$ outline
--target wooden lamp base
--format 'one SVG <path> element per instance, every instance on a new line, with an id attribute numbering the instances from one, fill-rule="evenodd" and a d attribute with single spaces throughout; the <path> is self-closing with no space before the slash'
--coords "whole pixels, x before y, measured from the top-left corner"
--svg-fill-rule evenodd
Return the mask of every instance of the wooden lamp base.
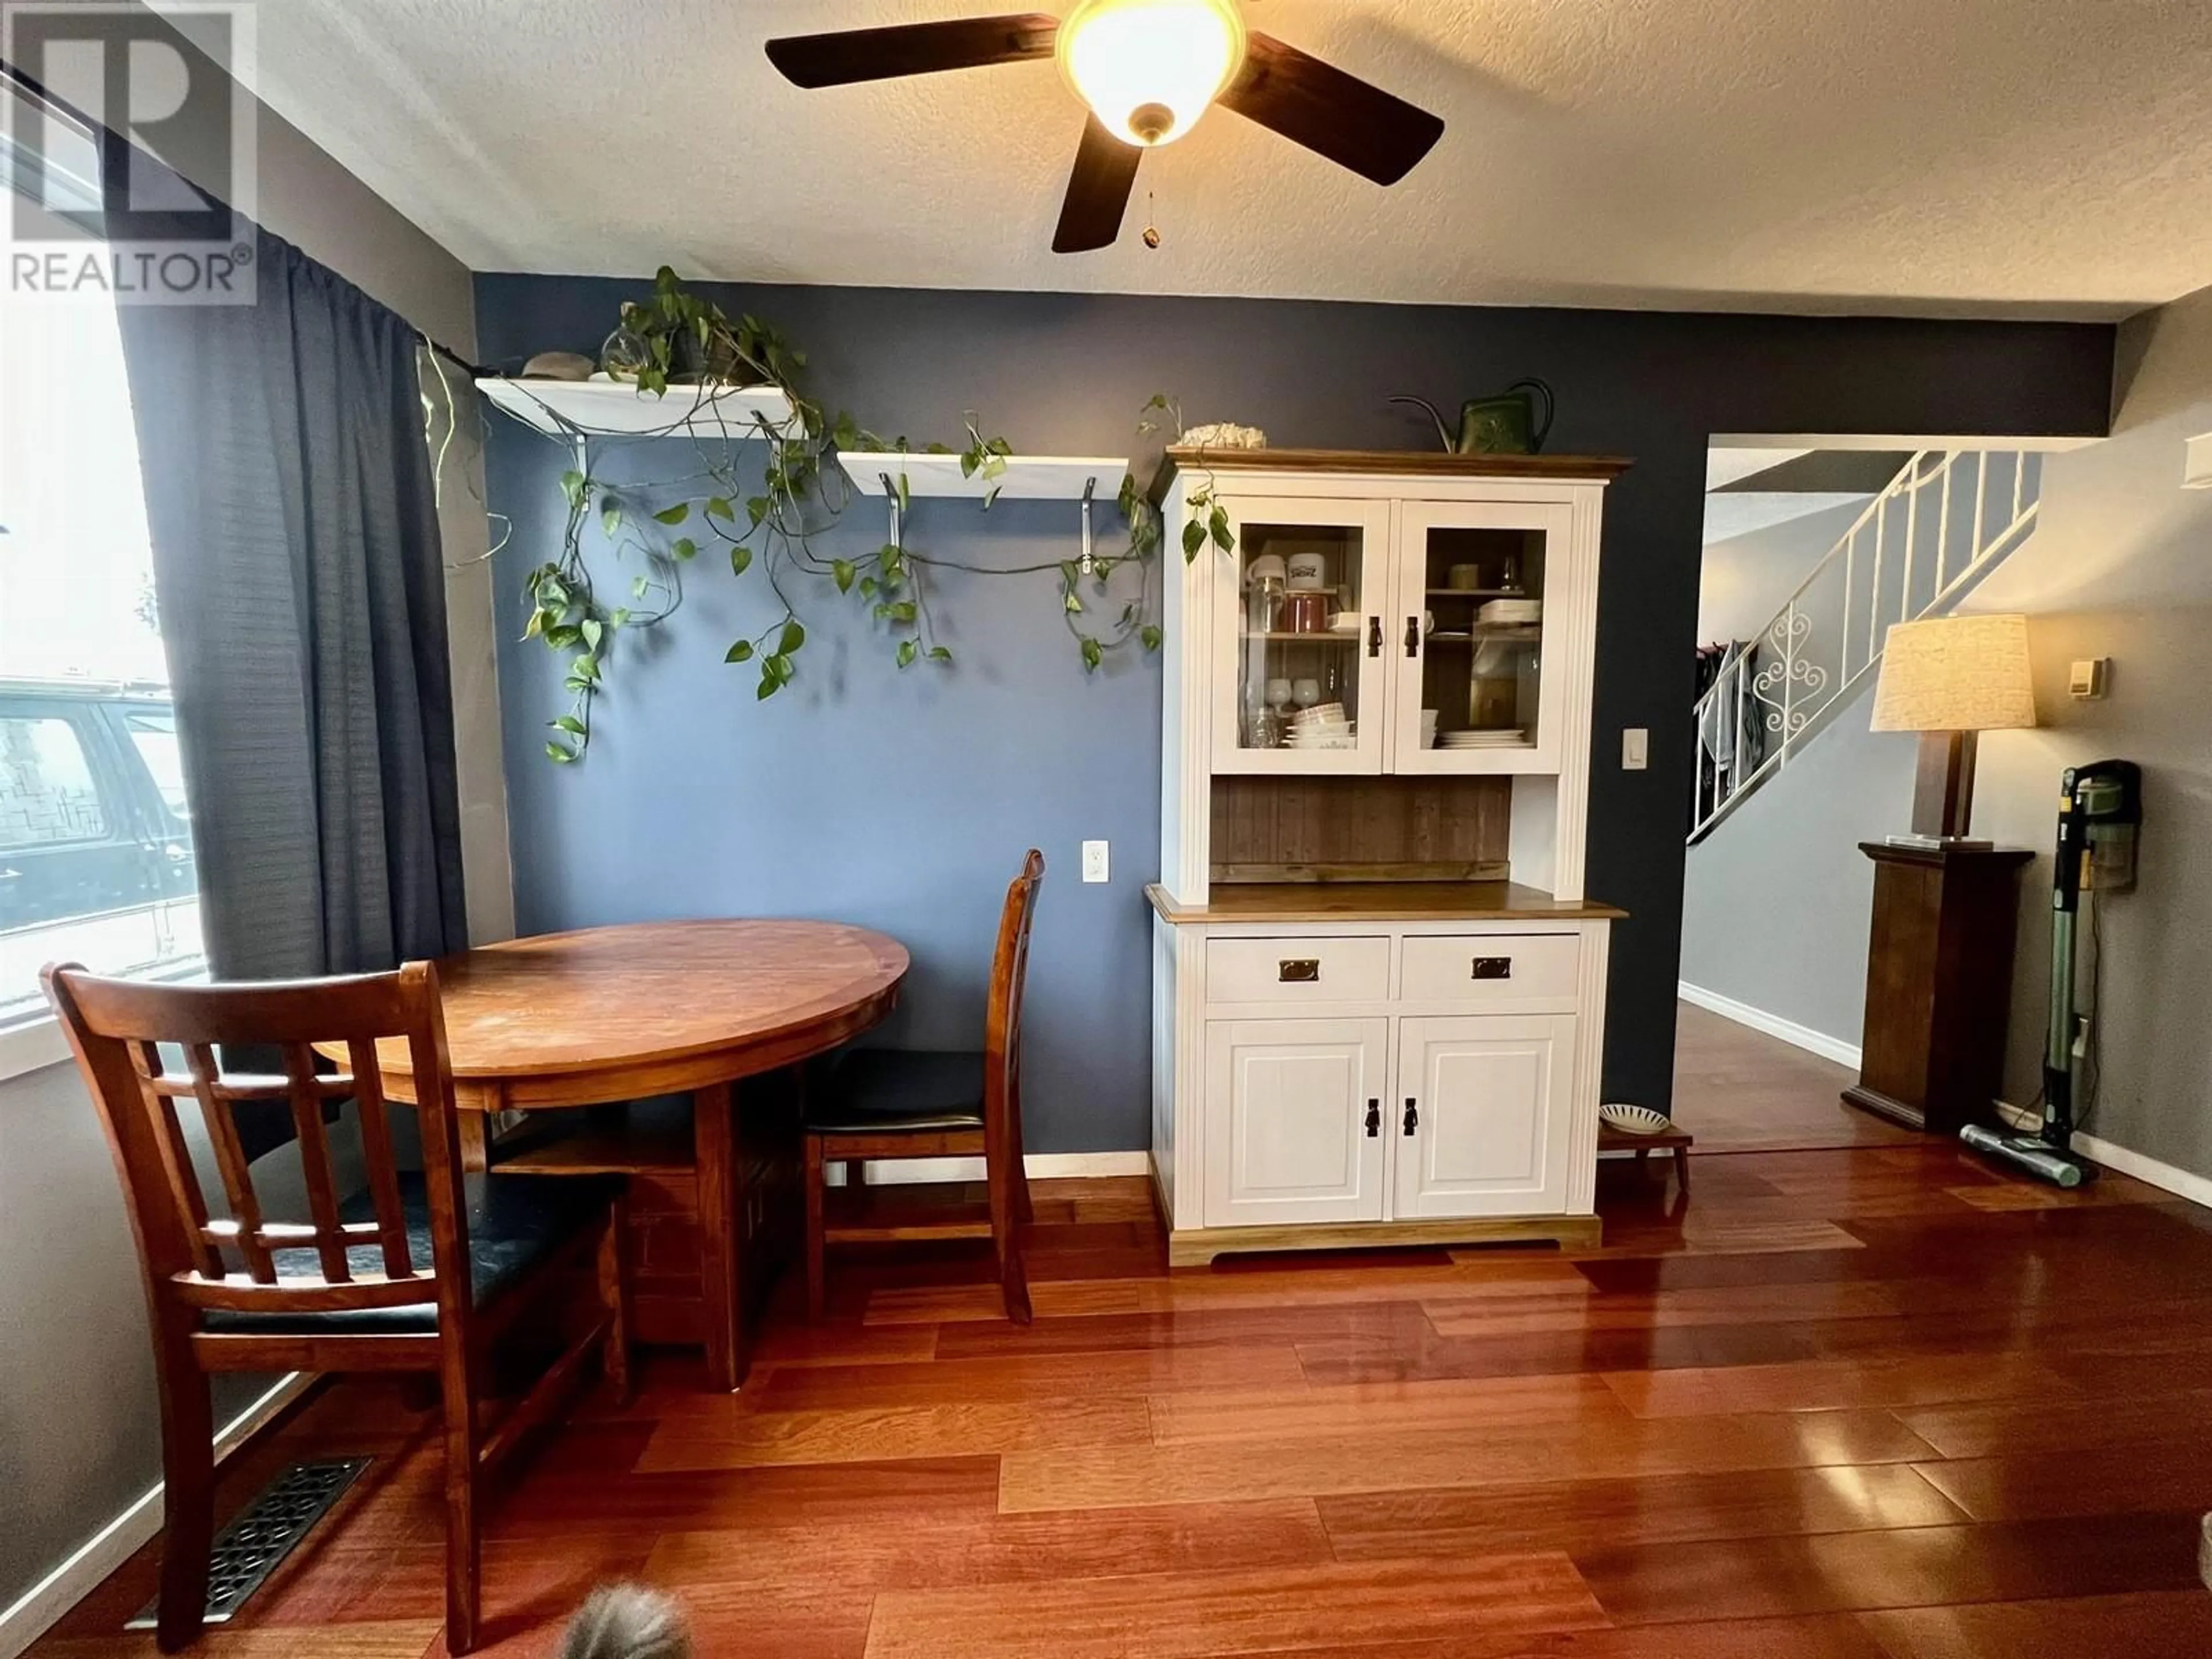
<path id="1" fill-rule="evenodd" d="M 1890 845 L 1921 848 L 1948 848 L 1960 850 L 1988 850 L 1992 843 L 1968 836 L 1978 748 L 1978 732 L 1970 730 L 1924 732 L 1920 734 L 1911 836 L 1889 837 Z"/>

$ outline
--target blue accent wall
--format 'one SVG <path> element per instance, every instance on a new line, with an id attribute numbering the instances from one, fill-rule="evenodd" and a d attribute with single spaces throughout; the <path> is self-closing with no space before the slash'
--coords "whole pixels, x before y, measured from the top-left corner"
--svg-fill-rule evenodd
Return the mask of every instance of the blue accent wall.
<path id="1" fill-rule="evenodd" d="M 908 945 L 915 969 L 888 1039 L 927 1048 L 979 1045 L 996 904 L 1027 846 L 1049 860 L 1031 963 L 1025 1099 L 1033 1151 L 1122 1150 L 1147 1142 L 1149 927 L 1140 888 L 1157 874 L 1160 680 L 1156 662 L 1128 655 L 1087 675 L 1055 613 L 1055 579 L 934 578 L 935 609 L 959 665 L 896 671 L 874 626 L 824 582 L 800 603 L 812 635 L 792 689 L 757 704 L 753 671 L 722 665 L 723 647 L 774 613 L 758 574 L 700 568 L 672 623 L 618 653 L 586 761 L 562 769 L 544 759 L 544 722 L 565 706 L 553 654 L 521 643 L 520 574 L 556 547 L 562 449 L 495 415 L 488 458 L 489 505 L 514 520 L 497 570 L 501 691 L 519 926 L 527 933 L 634 919 L 726 915 L 823 916 L 877 927 Z M 809 392 L 881 432 L 957 443 L 963 410 L 1027 453 L 1127 454 L 1141 404 L 1157 390 L 1181 394 L 1188 420 L 1253 422 L 1284 446 L 1423 449 L 1433 434 L 1385 397 L 1403 390 L 1446 404 L 1531 374 L 1552 382 L 1561 406 L 1549 449 L 1636 458 L 1607 500 L 1600 610 L 1588 890 L 1632 912 L 1614 933 L 1606 1093 L 1663 1106 L 1670 1097 L 1705 448 L 1714 432 L 2102 434 L 2106 430 L 2114 331 L 2106 325 L 1829 319 L 700 284 L 726 305 L 773 319 L 810 353 Z M 478 343 L 486 362 L 511 370 L 538 349 L 593 350 L 642 280 L 492 275 L 477 277 Z M 979 564 L 1014 566 L 1071 556 L 1076 542 L 1072 506 L 917 502 L 909 544 Z M 860 501 L 821 543 L 825 553 L 866 553 L 884 539 L 881 503 Z M 1112 882 L 1079 884 L 1079 842 L 1112 842 Z M 1616 732 L 1650 728 L 1650 769 L 1620 771 Z M 664 477 L 677 463 L 626 447 L 607 460 Z"/>

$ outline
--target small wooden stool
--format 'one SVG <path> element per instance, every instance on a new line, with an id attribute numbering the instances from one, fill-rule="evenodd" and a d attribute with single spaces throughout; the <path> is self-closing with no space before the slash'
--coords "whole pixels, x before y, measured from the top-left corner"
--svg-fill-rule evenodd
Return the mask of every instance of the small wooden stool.
<path id="1" fill-rule="evenodd" d="M 1630 1133 L 1601 1121 L 1598 1152 L 1633 1151 L 1639 1166 L 1646 1164 L 1650 1152 L 1669 1150 L 1673 1152 L 1674 1173 L 1685 1196 L 1690 1185 L 1686 1158 L 1695 1139 L 1692 1133 L 1675 1128 L 1649 1134 Z"/>

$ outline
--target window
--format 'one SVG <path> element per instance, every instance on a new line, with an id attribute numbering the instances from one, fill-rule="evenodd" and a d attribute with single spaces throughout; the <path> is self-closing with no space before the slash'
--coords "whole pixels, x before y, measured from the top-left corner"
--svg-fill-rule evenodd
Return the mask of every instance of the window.
<path id="1" fill-rule="evenodd" d="M 106 839 L 107 823 L 82 738 L 70 719 L 50 717 L 0 718 L 0 854 L 18 854 L 18 863 L 46 848 Z M 20 871 L 0 876 L 0 884 L 21 881 Z M 0 906 L 6 902 L 4 886 L 0 886 Z"/>
<path id="2" fill-rule="evenodd" d="M 0 290 L 0 1027 L 45 1012 L 36 974 L 47 961 L 76 959 L 101 972 L 188 971 L 201 954 L 198 906 L 185 794 L 154 592 L 143 490 L 117 318 L 111 302 L 88 296 L 21 295 Z"/>

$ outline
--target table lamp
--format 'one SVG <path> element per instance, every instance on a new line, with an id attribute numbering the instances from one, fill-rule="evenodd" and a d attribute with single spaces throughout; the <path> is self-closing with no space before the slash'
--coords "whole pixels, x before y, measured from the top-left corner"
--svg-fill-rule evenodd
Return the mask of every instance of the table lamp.
<path id="1" fill-rule="evenodd" d="M 1966 848 L 1989 846 L 1968 838 L 1978 731 L 2032 727 L 2036 725 L 2025 615 L 1960 616 L 1899 623 L 1888 629 L 1869 729 L 1877 732 L 1916 732 L 1921 734 L 1911 836 L 1889 836 L 1892 844 Z"/>

